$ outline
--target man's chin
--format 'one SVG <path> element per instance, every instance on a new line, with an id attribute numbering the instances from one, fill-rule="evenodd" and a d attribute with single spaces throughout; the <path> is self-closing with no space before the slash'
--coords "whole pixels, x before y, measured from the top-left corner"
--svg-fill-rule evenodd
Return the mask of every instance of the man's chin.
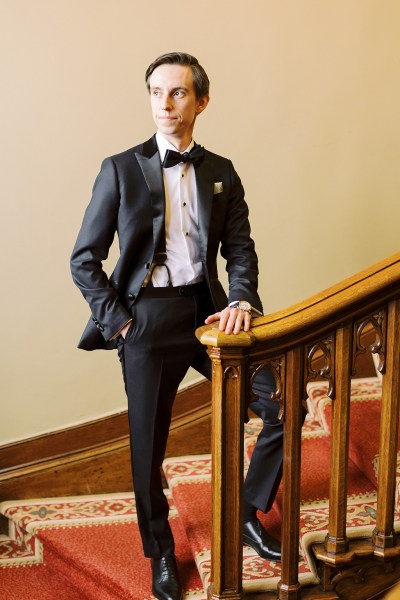
<path id="1" fill-rule="evenodd" d="M 162 134 L 167 135 L 175 135 L 179 133 L 178 128 L 177 128 L 175 123 L 167 124 L 162 124 L 158 123 L 158 129 Z"/>

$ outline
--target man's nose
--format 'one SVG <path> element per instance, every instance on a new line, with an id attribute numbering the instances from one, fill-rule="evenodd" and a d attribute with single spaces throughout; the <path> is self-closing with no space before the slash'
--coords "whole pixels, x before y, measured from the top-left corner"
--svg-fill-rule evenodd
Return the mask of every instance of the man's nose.
<path id="1" fill-rule="evenodd" d="M 162 96 L 160 105 L 163 110 L 170 110 L 171 106 L 170 99 L 168 95 L 167 94 Z"/>

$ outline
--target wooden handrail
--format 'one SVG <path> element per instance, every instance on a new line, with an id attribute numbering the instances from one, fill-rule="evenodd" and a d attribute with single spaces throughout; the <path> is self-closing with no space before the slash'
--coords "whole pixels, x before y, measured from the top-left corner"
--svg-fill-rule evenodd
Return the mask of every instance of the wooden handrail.
<path id="1" fill-rule="evenodd" d="M 247 396 L 250 388 L 251 370 L 266 364 L 273 371 L 277 384 L 276 400 L 280 402 L 284 428 L 283 494 L 282 559 L 281 581 L 278 587 L 278 597 L 283 600 L 300 598 L 302 592 L 297 573 L 300 504 L 301 406 L 306 396 L 306 384 L 318 375 L 329 382 L 328 394 L 333 400 L 331 447 L 330 509 L 329 528 L 323 551 L 319 551 L 318 558 L 334 566 L 351 554 L 346 533 L 348 442 L 349 434 L 350 381 L 355 371 L 355 357 L 365 350 L 361 342 L 361 334 L 367 325 L 375 329 L 376 339 L 370 350 L 380 356 L 380 370 L 383 374 L 382 408 L 378 489 L 378 512 L 376 526 L 371 542 L 372 553 L 382 558 L 400 554 L 394 530 L 394 503 L 399 403 L 400 339 L 400 252 L 332 287 L 286 309 L 253 320 L 251 331 L 229 336 L 214 326 L 205 326 L 197 330 L 197 336 L 207 348 L 213 364 L 213 430 L 212 441 L 213 463 L 213 503 L 212 584 L 208 595 L 214 600 L 225 598 L 237 600 L 243 597 L 241 577 L 242 550 L 241 535 L 242 519 L 243 437 L 242 424 Z M 315 370 L 313 361 L 318 354 L 323 357 L 323 367 Z"/>
<path id="2" fill-rule="evenodd" d="M 400 290 L 400 253 L 398 253 L 347 279 L 288 308 L 253 320 L 251 331 L 247 333 L 242 332 L 236 336 L 228 335 L 209 325 L 201 327 L 197 330 L 197 336 L 204 345 L 222 347 L 249 346 L 264 343 L 272 348 L 292 342 L 300 341 L 309 335 L 313 335 L 327 326 L 333 327 L 344 318 L 348 318 L 368 306 L 372 307 L 396 295 L 394 292 Z"/>

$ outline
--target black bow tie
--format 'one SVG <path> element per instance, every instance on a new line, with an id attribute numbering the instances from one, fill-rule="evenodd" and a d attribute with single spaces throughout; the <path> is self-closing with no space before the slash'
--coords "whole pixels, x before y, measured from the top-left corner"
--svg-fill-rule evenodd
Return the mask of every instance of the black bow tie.
<path id="1" fill-rule="evenodd" d="M 185 152 L 182 154 L 176 151 L 170 150 L 166 151 L 164 159 L 162 163 L 162 168 L 168 168 L 176 165 L 182 162 L 185 163 L 190 162 L 196 166 L 200 164 L 203 160 L 205 155 L 204 147 L 196 144 L 189 153 Z"/>

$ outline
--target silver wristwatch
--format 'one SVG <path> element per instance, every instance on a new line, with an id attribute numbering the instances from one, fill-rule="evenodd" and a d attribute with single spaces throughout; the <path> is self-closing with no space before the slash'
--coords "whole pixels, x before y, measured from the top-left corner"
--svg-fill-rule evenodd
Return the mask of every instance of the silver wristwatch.
<path id="1" fill-rule="evenodd" d="M 228 305 L 232 308 L 237 308 L 242 311 L 245 312 L 249 313 L 251 316 L 252 312 L 252 307 L 250 303 L 246 301 L 235 301 Z"/>

